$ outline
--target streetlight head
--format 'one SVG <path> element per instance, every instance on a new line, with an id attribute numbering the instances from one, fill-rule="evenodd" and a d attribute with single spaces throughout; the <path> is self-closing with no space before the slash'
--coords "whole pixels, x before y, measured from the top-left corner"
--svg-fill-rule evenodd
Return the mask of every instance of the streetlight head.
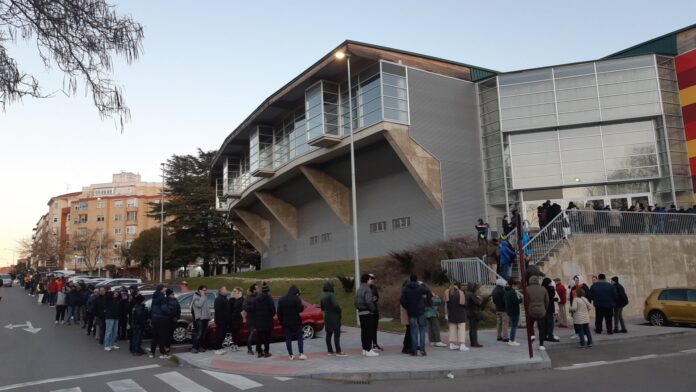
<path id="1" fill-rule="evenodd" d="M 343 59 L 346 57 L 346 53 L 342 51 L 339 51 L 335 53 L 335 54 L 336 59 L 342 60 Z"/>

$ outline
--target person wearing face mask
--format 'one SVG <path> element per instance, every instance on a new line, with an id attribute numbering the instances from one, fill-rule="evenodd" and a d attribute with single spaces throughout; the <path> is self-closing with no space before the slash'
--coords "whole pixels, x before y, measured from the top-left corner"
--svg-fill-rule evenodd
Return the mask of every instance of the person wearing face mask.
<path id="1" fill-rule="evenodd" d="M 243 322 L 242 314 L 244 301 L 242 288 L 234 287 L 231 293 L 231 299 L 229 300 L 230 314 L 230 318 L 229 323 L 233 341 L 232 351 L 238 351 L 241 344 L 242 346 L 241 337 L 241 330 Z"/>

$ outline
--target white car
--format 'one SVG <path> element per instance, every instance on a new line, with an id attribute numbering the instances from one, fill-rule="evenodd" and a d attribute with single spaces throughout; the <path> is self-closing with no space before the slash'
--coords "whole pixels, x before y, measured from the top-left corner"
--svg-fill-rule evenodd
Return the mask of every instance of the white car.
<path id="1" fill-rule="evenodd" d="M 68 282 L 73 283 L 78 283 L 81 281 L 86 283 L 87 282 L 94 279 L 100 279 L 99 277 L 95 276 L 86 276 L 81 275 L 77 276 L 72 276 L 68 278 Z"/>
<path id="2" fill-rule="evenodd" d="M 0 274 L 0 278 L 2 281 L 2 286 L 6 286 L 11 287 L 12 285 L 12 280 L 11 276 L 6 274 L 2 274 L 1 276 Z"/>
<path id="3" fill-rule="evenodd" d="M 105 287 L 109 287 L 113 290 L 119 290 L 124 287 L 128 288 L 131 285 L 137 284 L 141 284 L 142 280 L 138 278 L 117 278 L 113 279 L 108 279 L 101 282 L 95 285 L 95 288 Z"/>

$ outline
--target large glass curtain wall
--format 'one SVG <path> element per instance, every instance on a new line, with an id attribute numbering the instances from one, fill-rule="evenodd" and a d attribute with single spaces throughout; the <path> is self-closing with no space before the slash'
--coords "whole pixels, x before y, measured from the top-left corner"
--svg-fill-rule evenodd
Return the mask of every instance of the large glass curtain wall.
<path id="1" fill-rule="evenodd" d="M 227 177 L 223 182 L 224 193 L 228 195 L 238 195 L 252 183 L 252 177 L 250 171 L 250 160 L 248 154 L 240 157 L 230 157 L 226 158 L 226 170 L 224 167 L 223 171 L 227 173 Z"/>
<path id="2" fill-rule="evenodd" d="M 260 170 L 272 170 L 274 166 L 274 149 L 273 144 L 274 136 L 274 132 L 273 128 L 265 126 L 257 126 L 251 135 L 250 140 L 249 159 L 251 172 L 254 173 Z"/>
<path id="3" fill-rule="evenodd" d="M 531 132 L 521 132 L 509 134 L 510 152 L 512 164 L 512 184 L 515 189 L 524 189 L 568 185 L 575 185 L 654 178 L 658 178 L 660 174 L 657 152 L 656 130 L 652 120 L 614 124 Z"/>
<path id="4" fill-rule="evenodd" d="M 641 56 L 578 64 L 526 71 L 499 76 L 502 132 L 595 122 L 661 115 L 662 111 L 654 55 Z"/>
<path id="5" fill-rule="evenodd" d="M 339 97 L 338 84 L 326 81 L 320 81 L 305 91 L 305 101 L 307 136 L 307 140 L 310 141 L 324 135 L 339 136 Z"/>

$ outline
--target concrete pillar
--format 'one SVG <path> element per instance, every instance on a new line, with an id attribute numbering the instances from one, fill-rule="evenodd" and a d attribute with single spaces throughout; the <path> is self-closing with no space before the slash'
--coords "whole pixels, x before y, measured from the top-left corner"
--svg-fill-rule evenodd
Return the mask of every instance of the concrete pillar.
<path id="1" fill-rule="evenodd" d="M 435 208 L 441 209 L 443 205 L 442 184 L 440 162 L 412 139 L 408 134 L 408 129 L 390 129 L 385 132 L 385 137 L 400 159 L 421 189 L 428 198 Z"/>
<path id="2" fill-rule="evenodd" d="M 256 250 L 262 253 L 267 250 L 267 246 L 263 242 L 243 221 L 239 220 L 233 220 L 232 222 L 233 224 L 244 238 L 252 244 Z"/>
<path id="3" fill-rule="evenodd" d="M 322 197 L 339 219 L 347 226 L 351 226 L 351 194 L 350 189 L 335 179 L 324 172 L 307 166 L 301 166 L 300 169 L 307 179 Z"/>
<path id="4" fill-rule="evenodd" d="M 296 208 L 292 205 L 282 200 L 267 192 L 255 192 L 256 196 L 278 221 L 291 235 L 297 241 L 299 232 L 298 221 L 298 213 Z"/>
<path id="5" fill-rule="evenodd" d="M 251 212 L 245 210 L 239 209 L 232 209 L 241 219 L 246 225 L 265 246 L 266 247 L 270 247 L 270 239 L 271 235 L 270 230 L 270 222 L 267 220 Z"/>

